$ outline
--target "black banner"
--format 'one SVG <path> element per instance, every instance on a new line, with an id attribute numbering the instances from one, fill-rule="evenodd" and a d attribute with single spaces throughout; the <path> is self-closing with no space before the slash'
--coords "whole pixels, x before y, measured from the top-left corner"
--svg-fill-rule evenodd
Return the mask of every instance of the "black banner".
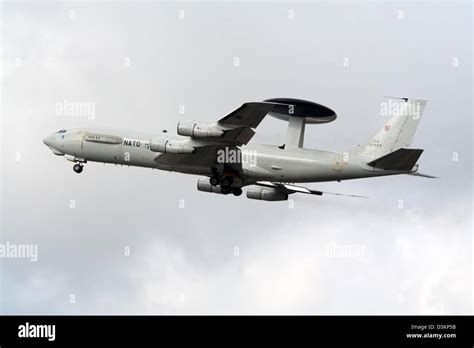
<path id="1" fill-rule="evenodd" d="M 474 347 L 474 321 L 472 316 L 0 316 L 0 348 L 30 345 L 38 346 L 78 344 L 120 345 L 169 344 L 294 344 L 327 344 L 350 345 L 356 344 L 423 345 L 429 346 L 438 345 Z"/>

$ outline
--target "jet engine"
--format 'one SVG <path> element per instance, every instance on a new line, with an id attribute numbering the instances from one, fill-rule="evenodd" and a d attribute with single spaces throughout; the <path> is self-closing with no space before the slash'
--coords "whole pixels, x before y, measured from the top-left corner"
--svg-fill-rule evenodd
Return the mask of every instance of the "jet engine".
<path id="1" fill-rule="evenodd" d="M 247 198 L 252 199 L 258 200 L 273 201 L 283 201 L 288 199 L 288 194 L 282 192 L 272 188 L 262 188 L 256 187 L 258 188 L 249 188 L 247 191 Z"/>
<path id="2" fill-rule="evenodd" d="M 177 131 L 178 135 L 189 136 L 196 139 L 211 138 L 221 138 L 224 134 L 224 129 L 216 123 L 211 123 L 191 121 L 186 121 L 182 122 L 179 122 L 177 126 Z"/>
<path id="3" fill-rule="evenodd" d="M 150 150 L 156 152 L 164 153 L 181 154 L 190 154 L 196 151 L 195 147 L 190 145 L 188 140 L 170 140 L 166 138 L 157 138 L 152 140 L 150 143 Z"/>
<path id="4" fill-rule="evenodd" d="M 221 190 L 221 189 L 219 186 L 211 185 L 208 178 L 200 178 L 197 183 L 197 189 L 200 191 L 214 193 L 222 193 Z"/>

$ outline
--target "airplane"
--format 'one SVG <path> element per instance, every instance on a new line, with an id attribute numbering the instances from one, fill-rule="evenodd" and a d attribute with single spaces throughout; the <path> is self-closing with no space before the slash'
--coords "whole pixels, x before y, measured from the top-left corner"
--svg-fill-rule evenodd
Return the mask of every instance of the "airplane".
<path id="1" fill-rule="evenodd" d="M 205 176 L 197 181 L 197 190 L 216 194 L 240 196 L 246 186 L 246 196 L 250 199 L 269 201 L 285 201 L 290 194 L 299 193 L 314 195 L 332 194 L 356 197 L 362 196 L 326 192 L 295 185 L 301 183 L 336 181 L 392 175 L 407 174 L 431 178 L 435 177 L 419 173 L 417 161 L 424 150 L 409 148 L 427 101 L 407 98 L 389 98 L 390 110 L 385 110 L 390 119 L 364 144 L 344 153 L 304 148 L 305 125 L 329 123 L 338 117 L 333 110 L 325 106 L 305 100 L 288 98 L 276 98 L 257 102 L 247 102 L 220 120 L 208 122 L 196 121 L 182 121 L 177 124 L 177 133 L 180 137 L 169 137 L 166 131 L 161 134 L 157 134 L 102 128 L 63 129 L 44 138 L 43 142 L 55 154 L 75 163 L 72 169 L 77 173 L 81 173 L 86 162 L 97 162 L 142 167 Z M 281 146 L 249 143 L 257 127 L 268 114 L 288 123 L 285 141 Z"/>

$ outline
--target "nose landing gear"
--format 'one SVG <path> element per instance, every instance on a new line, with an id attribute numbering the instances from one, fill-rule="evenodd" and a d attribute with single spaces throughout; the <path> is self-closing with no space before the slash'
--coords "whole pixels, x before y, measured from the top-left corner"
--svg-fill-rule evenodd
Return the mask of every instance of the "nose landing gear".
<path id="1" fill-rule="evenodd" d="M 77 173 L 81 173 L 83 170 L 83 165 L 79 163 L 77 163 L 73 166 L 73 170 Z"/>

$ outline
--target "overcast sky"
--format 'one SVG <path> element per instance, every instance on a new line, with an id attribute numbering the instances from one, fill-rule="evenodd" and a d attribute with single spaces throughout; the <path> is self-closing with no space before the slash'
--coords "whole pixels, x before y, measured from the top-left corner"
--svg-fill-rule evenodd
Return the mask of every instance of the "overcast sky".
<path id="1" fill-rule="evenodd" d="M 303 3 L 144 3 L 122 2 L 96 3 L 2 3 L 1 13 L 1 175 L 1 243 L 38 245 L 38 260 L 1 258 L 0 312 L 8 314 L 225 313 L 385 314 L 449 314 L 472 313 L 473 286 L 472 243 L 472 3 L 447 1 L 428 3 L 327 2 Z M 71 163 L 52 154 L 41 138 L 62 128 L 100 126 L 174 133 L 179 119 L 217 120 L 245 102 L 277 97 L 301 98 L 327 105 L 339 114 L 335 123 L 307 127 L 305 146 L 343 152 L 365 142 L 385 121 L 380 105 L 386 95 L 429 99 L 412 146 L 425 149 L 420 161 L 420 172 L 441 177 L 435 180 L 401 176 L 308 185 L 313 188 L 371 197 L 362 199 L 332 196 L 312 197 L 294 195 L 291 202 L 264 202 L 197 192 L 195 176 L 88 162 L 81 176 L 73 172 Z M 285 137 L 285 122 L 269 118 L 261 123 L 252 141 L 280 145 Z M 59 115 L 56 106 L 66 101 L 93 106 L 94 115 Z"/>

